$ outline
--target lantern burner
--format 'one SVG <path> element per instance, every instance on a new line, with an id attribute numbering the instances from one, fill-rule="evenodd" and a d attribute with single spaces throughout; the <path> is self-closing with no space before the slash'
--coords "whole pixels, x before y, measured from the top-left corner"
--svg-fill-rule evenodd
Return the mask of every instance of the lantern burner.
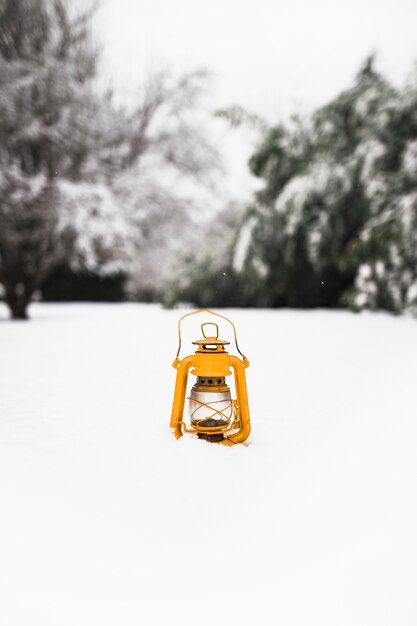
<path id="1" fill-rule="evenodd" d="M 197 379 L 196 385 L 201 386 L 201 387 L 206 386 L 211 388 L 215 386 L 226 386 L 226 381 L 225 377 L 214 377 L 212 376 L 208 377 L 204 377 L 198 376 Z"/>
<path id="2" fill-rule="evenodd" d="M 225 439 L 225 437 L 223 433 L 214 434 L 210 434 L 199 432 L 198 431 L 197 436 L 198 438 L 204 440 L 215 443 L 219 443 Z"/>

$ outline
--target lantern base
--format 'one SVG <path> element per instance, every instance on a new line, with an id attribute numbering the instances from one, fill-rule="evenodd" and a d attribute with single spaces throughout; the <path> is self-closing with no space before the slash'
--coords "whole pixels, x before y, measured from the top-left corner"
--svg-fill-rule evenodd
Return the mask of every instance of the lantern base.
<path id="1" fill-rule="evenodd" d="M 218 442 L 216 443 L 223 441 L 225 438 L 223 434 L 222 433 L 214 434 L 210 434 L 198 432 L 197 435 L 198 438 L 204 440 L 211 442 Z"/>

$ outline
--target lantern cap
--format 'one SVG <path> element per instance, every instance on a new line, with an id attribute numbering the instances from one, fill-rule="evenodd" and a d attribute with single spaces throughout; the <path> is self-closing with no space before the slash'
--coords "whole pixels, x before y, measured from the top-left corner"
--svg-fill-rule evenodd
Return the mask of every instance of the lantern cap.
<path id="1" fill-rule="evenodd" d="M 218 325 L 213 322 L 206 322 L 201 325 L 201 330 L 203 335 L 203 339 L 199 339 L 192 342 L 194 346 L 195 345 L 202 347 L 206 345 L 213 345 L 220 346 L 229 345 L 231 342 L 224 340 L 218 338 L 219 332 Z M 216 330 L 215 336 L 207 336 L 204 329 L 205 326 L 214 326 Z"/>
<path id="2" fill-rule="evenodd" d="M 192 344 L 195 345 L 201 346 L 206 345 L 230 345 L 230 342 L 225 340 L 219 339 L 216 337 L 207 337 L 205 338 L 193 341 Z"/>

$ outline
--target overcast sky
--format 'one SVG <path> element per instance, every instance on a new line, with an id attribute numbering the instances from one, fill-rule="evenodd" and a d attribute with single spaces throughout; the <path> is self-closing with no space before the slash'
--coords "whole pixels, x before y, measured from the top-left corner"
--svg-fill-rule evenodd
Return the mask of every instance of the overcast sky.
<path id="1" fill-rule="evenodd" d="M 287 118 L 293 113 L 306 113 L 323 104 L 349 86 L 364 59 L 373 52 L 377 52 L 377 66 L 397 85 L 405 80 L 417 58 L 417 0 L 120 0 L 103 0 L 96 22 L 97 34 L 103 45 L 103 75 L 109 78 L 124 99 L 134 98 L 138 85 L 150 72 L 168 67 L 179 72 L 204 67 L 214 74 L 210 85 L 211 99 L 206 101 L 208 110 L 238 104 L 274 123 Z M 247 199 L 259 182 L 250 176 L 246 162 L 253 151 L 255 136 L 244 129 L 232 132 L 225 127 L 216 137 L 228 174 L 221 186 L 223 194 L 241 202 Z"/>
<path id="2" fill-rule="evenodd" d="M 364 58 L 373 51 L 377 51 L 379 67 L 395 82 L 403 81 L 417 58 L 417 2 L 412 0 L 209 0 L 104 0 L 97 21 L 98 33 L 104 45 L 104 68 L 127 94 L 148 71 L 169 65 L 180 70 L 204 66 L 214 73 L 213 92 L 215 101 L 220 106 L 238 103 L 274 121 L 295 111 L 305 112 L 325 102 L 349 84 Z"/>

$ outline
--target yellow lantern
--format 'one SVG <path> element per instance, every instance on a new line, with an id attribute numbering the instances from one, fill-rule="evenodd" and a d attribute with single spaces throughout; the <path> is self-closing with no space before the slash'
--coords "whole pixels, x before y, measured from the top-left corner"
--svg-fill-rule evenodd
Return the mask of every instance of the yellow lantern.
<path id="1" fill-rule="evenodd" d="M 177 371 L 173 405 L 170 425 L 176 437 L 181 437 L 184 432 L 196 434 L 201 439 L 226 445 L 242 443 L 248 438 L 251 428 L 247 393 L 245 369 L 249 366 L 249 361 L 238 348 L 236 328 L 229 318 L 205 309 L 188 313 L 180 318 L 178 325 L 179 346 L 173 366 Z M 200 313 L 208 313 L 227 321 L 233 328 L 236 349 L 242 358 L 228 353 L 224 348 L 231 342 L 219 339 L 218 324 L 211 322 L 206 322 L 201 325 L 202 337 L 192 343 L 197 346 L 196 352 L 179 360 L 181 346 L 181 323 L 185 318 Z M 183 421 L 189 371 L 192 367 L 191 373 L 197 377 L 188 397 L 190 424 Z M 226 382 L 226 377 L 232 374 L 233 369 L 236 394 L 236 399 L 232 399 L 231 391 Z M 215 328 L 215 333 L 210 335 L 205 334 L 207 325 Z"/>

